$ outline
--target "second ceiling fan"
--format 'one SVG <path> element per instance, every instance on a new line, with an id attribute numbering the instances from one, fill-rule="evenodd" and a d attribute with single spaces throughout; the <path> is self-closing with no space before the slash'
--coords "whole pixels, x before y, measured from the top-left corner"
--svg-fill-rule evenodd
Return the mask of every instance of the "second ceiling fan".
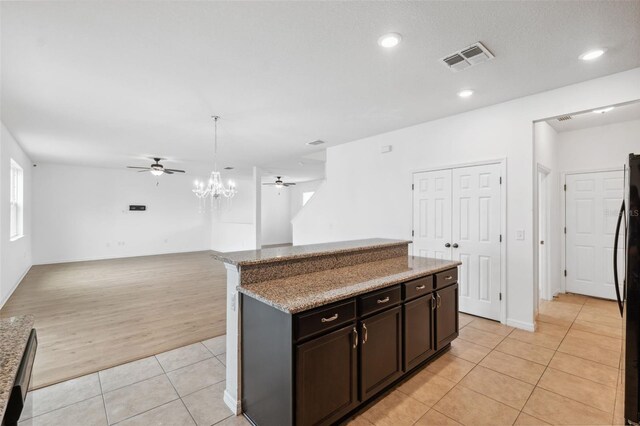
<path id="1" fill-rule="evenodd" d="M 272 182 L 267 183 L 263 183 L 263 185 L 272 186 L 276 186 L 274 187 L 281 188 L 296 185 L 295 183 L 291 182 L 283 182 L 281 178 L 281 176 L 277 176 L 275 182 L 271 183 Z"/>

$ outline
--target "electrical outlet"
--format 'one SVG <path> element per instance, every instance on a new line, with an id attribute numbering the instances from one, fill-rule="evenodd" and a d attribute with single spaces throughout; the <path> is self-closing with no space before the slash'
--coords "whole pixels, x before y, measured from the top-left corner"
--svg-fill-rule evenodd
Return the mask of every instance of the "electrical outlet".
<path id="1" fill-rule="evenodd" d="M 523 230 L 517 230 L 516 233 L 516 240 L 524 240 L 525 238 L 525 231 Z"/>

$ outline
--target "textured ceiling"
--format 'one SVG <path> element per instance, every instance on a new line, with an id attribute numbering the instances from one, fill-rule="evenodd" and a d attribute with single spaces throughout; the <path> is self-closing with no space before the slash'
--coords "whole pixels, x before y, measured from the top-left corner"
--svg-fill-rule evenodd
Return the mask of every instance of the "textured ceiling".
<path id="1" fill-rule="evenodd" d="M 559 121 L 555 118 L 546 121 L 558 132 L 564 132 L 583 129 L 592 127 L 601 126 L 634 120 L 640 120 L 640 101 L 615 107 L 614 109 L 605 113 L 594 113 L 591 111 L 584 112 L 577 114 L 568 114 L 573 118 L 565 121 Z"/>
<path id="2" fill-rule="evenodd" d="M 5 2 L 1 2 L 1 119 L 34 160 L 118 167 L 141 162 L 150 156 L 165 156 L 172 167 L 205 170 L 211 154 L 213 129 L 210 114 L 220 114 L 220 163 L 245 169 L 258 164 L 279 175 L 278 167 L 294 169 L 289 175 L 312 175 L 300 158 L 319 149 L 305 144 L 320 138 L 330 146 L 640 66 L 640 2 L 216 2 Z M 479 40 L 497 56 L 494 60 L 455 74 L 447 70 L 438 59 Z M 403 41 L 395 50 L 384 50 L 375 43 L 380 35 L 391 30 L 403 34 Z M 598 45 L 608 49 L 606 55 L 591 64 L 578 60 L 579 54 Z M 475 96 L 460 100 L 455 93 L 462 88 L 474 88 Z"/>

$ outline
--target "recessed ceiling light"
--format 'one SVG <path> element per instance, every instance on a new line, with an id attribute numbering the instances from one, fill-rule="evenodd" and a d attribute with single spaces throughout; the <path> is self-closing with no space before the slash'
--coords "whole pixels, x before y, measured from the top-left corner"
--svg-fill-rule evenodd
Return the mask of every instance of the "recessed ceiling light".
<path id="1" fill-rule="evenodd" d="M 593 110 L 592 112 L 598 114 L 603 114 L 610 111 L 614 109 L 614 108 L 615 107 L 611 106 L 609 107 L 598 109 Z"/>
<path id="2" fill-rule="evenodd" d="M 396 46 L 401 42 L 402 38 L 402 36 L 398 33 L 389 33 L 382 36 L 378 39 L 378 44 L 383 47 L 387 48 L 391 48 Z"/>
<path id="3" fill-rule="evenodd" d="M 466 89 L 458 92 L 458 96 L 462 98 L 467 98 L 473 95 L 473 90 Z"/>
<path id="4" fill-rule="evenodd" d="M 594 49 L 596 50 L 591 50 L 586 52 L 579 56 L 580 59 L 584 61 L 589 61 L 594 60 L 602 56 L 605 52 L 605 50 L 601 49 Z"/>

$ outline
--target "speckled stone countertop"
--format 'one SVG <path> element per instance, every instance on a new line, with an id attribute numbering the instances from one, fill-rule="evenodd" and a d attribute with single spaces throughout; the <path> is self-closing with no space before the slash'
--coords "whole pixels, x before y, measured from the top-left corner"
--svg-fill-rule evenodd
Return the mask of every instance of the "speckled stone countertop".
<path id="1" fill-rule="evenodd" d="M 0 420 L 4 415 L 5 411 L 20 363 L 34 323 L 34 318 L 29 315 L 5 318 L 0 318 Z"/>
<path id="2" fill-rule="evenodd" d="M 377 238 L 375 239 L 369 239 L 348 241 L 320 244 L 280 247 L 263 249 L 221 253 L 217 252 L 213 254 L 214 259 L 239 266 L 260 264 L 321 256 L 347 253 L 374 249 L 379 248 L 406 245 L 411 241 L 404 240 L 386 239 Z"/>
<path id="3" fill-rule="evenodd" d="M 263 302 L 284 312 L 293 314 L 382 288 L 412 279 L 432 274 L 455 267 L 462 262 L 419 257 L 404 256 L 372 262 L 363 263 L 345 267 L 250 284 L 238 286 L 238 291 Z"/>

